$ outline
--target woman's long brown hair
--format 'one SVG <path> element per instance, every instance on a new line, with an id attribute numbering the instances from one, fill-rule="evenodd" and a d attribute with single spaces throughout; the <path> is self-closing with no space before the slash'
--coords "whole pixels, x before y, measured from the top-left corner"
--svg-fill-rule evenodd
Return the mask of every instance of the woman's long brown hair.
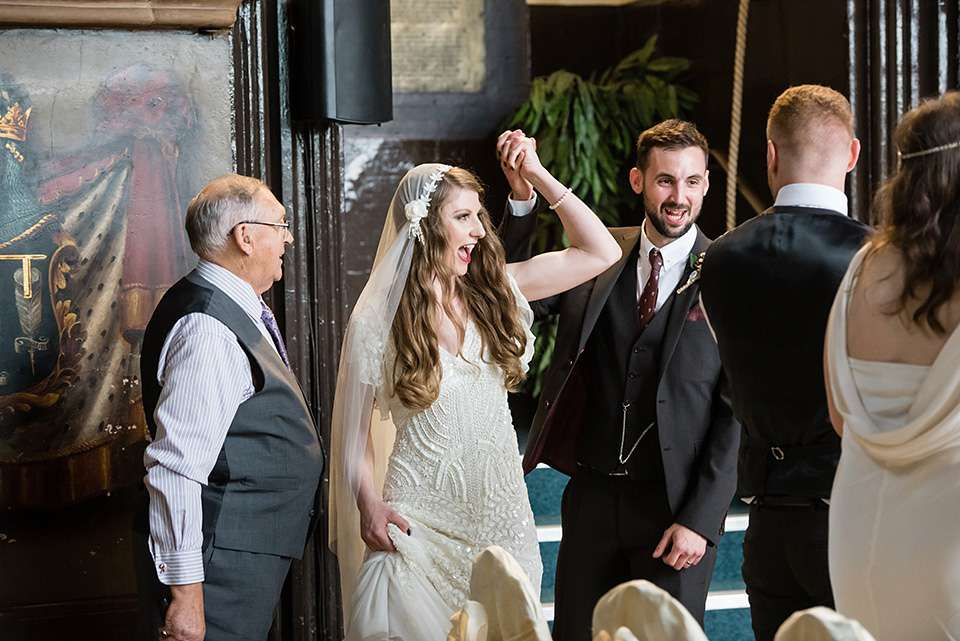
<path id="1" fill-rule="evenodd" d="M 471 261 L 465 277 L 453 278 L 445 262 L 449 247 L 439 211 L 460 187 L 482 194 L 482 185 L 475 175 L 463 168 L 452 168 L 445 173 L 431 199 L 427 217 L 420 222 L 425 242 L 415 244 L 410 271 L 391 330 L 391 338 L 396 348 L 392 390 L 404 406 L 414 410 L 424 410 L 437 399 L 442 375 L 435 314 L 438 304 L 434 282 L 439 279 L 442 295 L 439 304 L 456 327 L 461 345 L 466 331 L 454 309 L 451 300 L 458 297 L 478 328 L 487 356 L 503 370 L 505 387 L 511 391 L 522 381 L 524 374 L 520 359 L 525 349 L 526 336 L 517 305 L 504 303 L 514 299 L 505 268 L 505 256 L 501 242 L 492 228 L 486 209 L 481 204 L 480 219 L 486 234 L 471 252 Z"/>
<path id="2" fill-rule="evenodd" d="M 911 316 L 914 323 L 927 325 L 940 335 L 947 331 L 937 313 L 954 295 L 960 283 L 960 154 L 959 147 L 902 159 L 897 171 L 877 193 L 872 208 L 873 220 L 880 227 L 867 258 L 883 247 L 889 246 L 899 250 L 904 262 L 904 287 L 894 314 L 905 312 L 919 302 Z M 947 92 L 940 98 L 928 100 L 905 115 L 895 133 L 894 141 L 901 153 L 905 155 L 960 141 L 960 92 Z"/>

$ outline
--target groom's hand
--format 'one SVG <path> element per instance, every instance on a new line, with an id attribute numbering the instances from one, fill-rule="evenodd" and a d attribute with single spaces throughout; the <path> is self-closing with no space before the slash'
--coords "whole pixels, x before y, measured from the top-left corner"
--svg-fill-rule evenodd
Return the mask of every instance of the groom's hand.
<path id="1" fill-rule="evenodd" d="M 160 641 L 203 641 L 205 634 L 202 582 L 183 585 L 170 585 L 172 599 L 166 613 L 165 623 L 159 634 Z"/>
<path id="2" fill-rule="evenodd" d="M 535 139 L 528 137 L 520 130 L 507 130 L 498 137 L 497 149 L 501 162 L 501 168 L 511 188 L 513 200 L 528 201 L 533 195 L 533 188 L 531 184 L 521 173 L 521 167 L 523 167 L 528 156 L 539 166 L 539 160 L 536 153 L 536 143 Z"/>
<path id="3" fill-rule="evenodd" d="M 663 562 L 677 571 L 698 564 L 705 552 L 707 541 L 703 536 L 679 524 L 675 523 L 668 528 L 653 553 L 653 558 L 662 558 Z"/>
<path id="4" fill-rule="evenodd" d="M 370 499 L 359 504 L 361 537 L 365 544 L 373 551 L 395 551 L 396 549 L 392 541 L 388 536 L 387 525 L 392 523 L 409 535 L 410 531 L 409 523 L 397 512 L 380 499 Z"/>

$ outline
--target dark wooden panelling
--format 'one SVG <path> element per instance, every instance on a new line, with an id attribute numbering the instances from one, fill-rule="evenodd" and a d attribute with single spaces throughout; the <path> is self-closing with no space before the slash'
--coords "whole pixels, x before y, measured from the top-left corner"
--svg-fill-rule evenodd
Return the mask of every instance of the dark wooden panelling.
<path id="1" fill-rule="evenodd" d="M 0 638 L 4 641 L 29 641 L 67 638 L 70 631 L 83 630 L 92 638 L 128 640 L 138 618 L 135 582 L 131 560 L 130 533 L 136 490 L 126 489 L 60 509 L 0 514 L 0 604 Z"/>
<path id="2" fill-rule="evenodd" d="M 134 596 L 124 598 L 48 603 L 36 606 L 15 607 L 0 613 L 0 638 L 4 641 L 41 641 L 77 638 L 81 639 L 94 638 L 98 641 L 130 641 L 133 630 L 137 630 L 139 613 L 137 600 Z"/>
<path id="3" fill-rule="evenodd" d="M 868 124 L 857 128 L 863 147 L 861 159 L 852 176 L 852 207 L 866 221 L 871 196 L 896 166 L 896 150 L 892 143 L 892 135 L 902 115 L 924 98 L 957 88 L 960 83 L 958 48 L 958 23 L 960 19 L 960 4 L 955 0 L 848 0 L 846 4 L 850 37 L 849 81 L 852 101 L 858 122 Z"/>
<path id="4" fill-rule="evenodd" d="M 340 126 L 334 124 L 302 125 L 291 120 L 288 45 L 288 2 L 247 0 L 241 8 L 235 33 L 237 100 L 237 171 L 263 179 L 292 213 L 294 242 L 285 255 L 284 278 L 269 294 L 270 304 L 277 311 L 294 368 L 313 411 L 325 444 L 329 443 L 329 424 L 345 315 L 341 230 L 343 169 Z M 326 515 L 322 513 L 301 561 L 294 561 L 269 639 L 299 641 L 338 637 L 341 626 L 335 568 L 327 544 Z M 321 481 L 326 492 L 327 473 Z"/>

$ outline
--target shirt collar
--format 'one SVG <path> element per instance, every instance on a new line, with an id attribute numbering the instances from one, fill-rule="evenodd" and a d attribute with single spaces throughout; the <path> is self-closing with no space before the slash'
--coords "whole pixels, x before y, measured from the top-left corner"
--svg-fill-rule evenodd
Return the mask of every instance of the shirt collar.
<path id="1" fill-rule="evenodd" d="M 835 188 L 826 185 L 811 183 L 794 183 L 780 187 L 775 202 L 775 206 L 792 206 L 811 207 L 836 211 L 848 216 L 848 200 L 845 194 Z"/>
<path id="2" fill-rule="evenodd" d="M 685 261 L 691 253 L 697 237 L 697 227 L 693 224 L 682 236 L 662 247 L 657 248 L 660 252 L 663 259 L 663 270 L 668 270 L 679 262 Z M 641 227 L 640 250 L 641 257 L 648 257 L 651 249 L 656 247 L 649 239 L 646 233 L 645 228 L 648 223 L 645 218 Z"/>
<path id="3" fill-rule="evenodd" d="M 261 298 L 257 296 L 252 287 L 249 283 L 220 265 L 201 259 L 196 269 L 199 275 L 222 291 L 235 302 L 250 316 L 255 319 L 260 319 L 262 311 Z"/>

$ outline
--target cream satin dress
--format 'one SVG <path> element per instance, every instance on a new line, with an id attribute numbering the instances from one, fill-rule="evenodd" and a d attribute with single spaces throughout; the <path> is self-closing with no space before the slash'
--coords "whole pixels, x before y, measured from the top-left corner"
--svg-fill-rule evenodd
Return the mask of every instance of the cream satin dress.
<path id="1" fill-rule="evenodd" d="M 862 623 L 878 641 L 917 641 L 960 640 L 960 331 L 950 336 L 932 367 L 856 360 L 847 355 L 847 311 L 857 272 L 867 249 L 856 254 L 840 287 L 832 309 L 826 335 L 830 389 L 844 423 L 842 453 L 831 496 L 829 548 L 829 564 L 837 611 Z"/>

